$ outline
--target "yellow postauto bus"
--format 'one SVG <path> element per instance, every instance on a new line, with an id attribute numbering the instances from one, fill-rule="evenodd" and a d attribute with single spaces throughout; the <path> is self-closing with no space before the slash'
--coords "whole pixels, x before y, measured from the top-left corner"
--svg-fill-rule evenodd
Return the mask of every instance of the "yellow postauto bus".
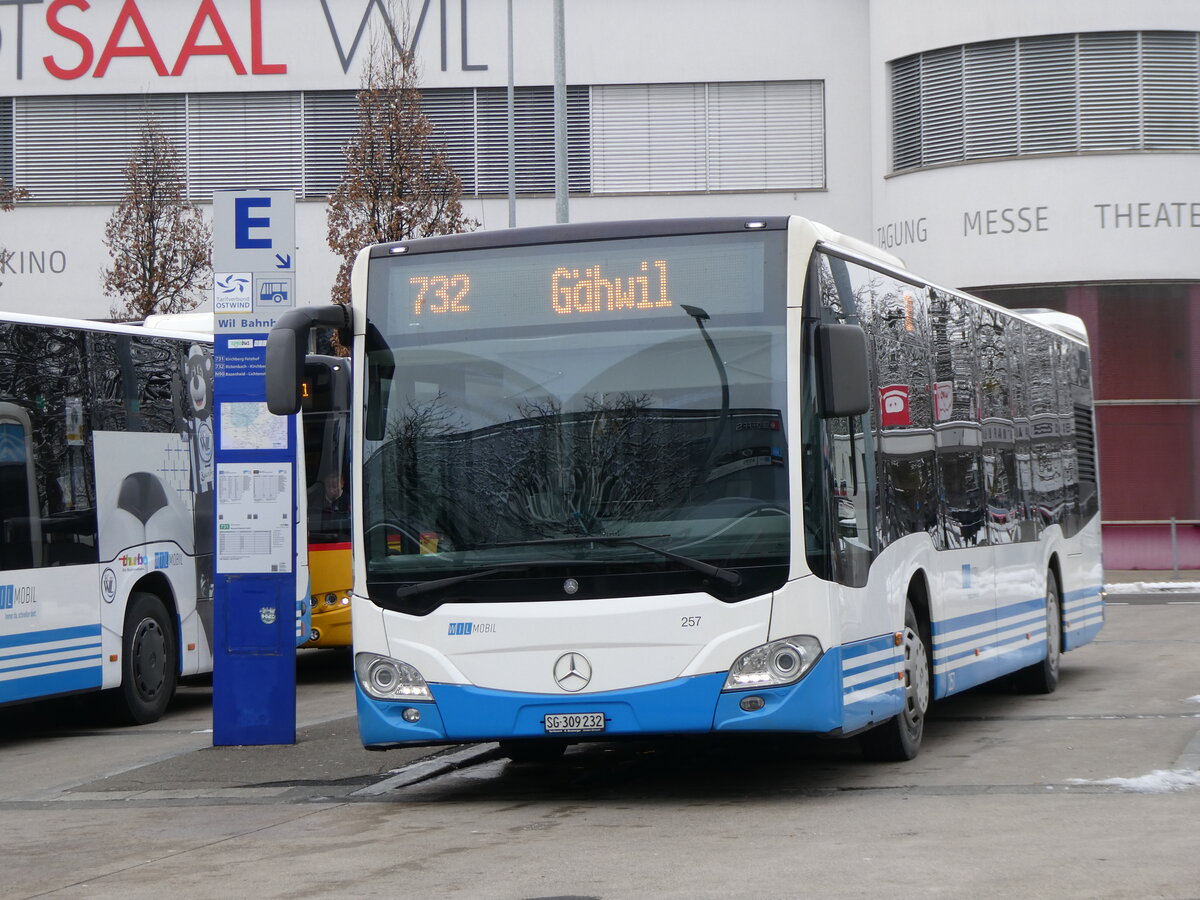
<path id="1" fill-rule="evenodd" d="M 349 361 L 343 358 L 309 354 L 306 359 L 302 401 L 308 524 L 308 553 L 312 622 L 309 639 L 302 647 L 336 647 L 351 645 L 351 614 L 350 593 L 352 574 L 349 462 Z"/>

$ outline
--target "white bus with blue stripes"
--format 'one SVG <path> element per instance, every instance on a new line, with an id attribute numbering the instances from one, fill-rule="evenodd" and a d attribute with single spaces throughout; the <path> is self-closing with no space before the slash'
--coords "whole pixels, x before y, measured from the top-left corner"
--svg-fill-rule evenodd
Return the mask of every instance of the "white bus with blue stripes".
<path id="1" fill-rule="evenodd" d="M 189 333 L 4 313 L 0 317 L 0 706 L 78 693 L 102 691 L 115 718 L 129 724 L 152 722 L 163 714 L 180 678 L 212 671 L 212 550 L 213 520 L 212 341 Z"/>
<path id="2" fill-rule="evenodd" d="M 306 331 L 315 323 L 340 327 L 354 355 L 354 652 L 359 729 L 366 748 L 495 740 L 514 759 L 554 757 L 572 743 L 643 736 L 786 732 L 857 738 L 869 758 L 903 760 L 917 755 L 931 702 L 999 678 L 1036 693 L 1055 690 L 1062 653 L 1094 639 L 1103 624 L 1099 499 L 1088 344 L 1081 320 L 1053 311 L 1010 311 L 912 274 L 893 256 L 799 217 L 598 223 L 449 235 L 367 247 L 353 266 L 351 306 L 298 309 L 282 317 L 268 340 L 268 405 L 279 414 L 298 409 Z"/>

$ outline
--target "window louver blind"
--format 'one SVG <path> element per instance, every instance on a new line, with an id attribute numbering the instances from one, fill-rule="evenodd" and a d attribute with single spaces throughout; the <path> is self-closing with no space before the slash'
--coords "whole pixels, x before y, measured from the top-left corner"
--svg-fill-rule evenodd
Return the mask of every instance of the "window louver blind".
<path id="1" fill-rule="evenodd" d="M 326 198 L 337 186 L 346 171 L 344 147 L 358 131 L 358 115 L 355 91 L 310 91 L 303 94 L 303 109 L 304 163 L 302 197 L 311 199 Z"/>
<path id="2" fill-rule="evenodd" d="M 896 170 L 920 165 L 922 144 L 921 135 L 921 57 L 917 55 L 892 62 L 892 126 L 893 166 Z"/>
<path id="3" fill-rule="evenodd" d="M 1080 150 L 1132 150 L 1140 147 L 1140 132 L 1138 34 L 1134 33 L 1080 34 L 1078 41 Z"/>
<path id="4" fill-rule="evenodd" d="M 613 85 L 593 87 L 591 125 L 592 191 L 596 193 L 644 193 L 817 188 L 824 186 L 824 134 L 823 83 L 814 81 L 755 83 Z"/>
<path id="5" fill-rule="evenodd" d="M 1142 35 L 1144 61 L 1142 73 L 1144 98 L 1143 111 L 1144 144 L 1147 149 L 1162 150 L 1187 150 L 1196 148 L 1196 136 L 1200 131 L 1200 33 L 1149 32 Z"/>
<path id="6" fill-rule="evenodd" d="M 553 193 L 555 176 L 554 120 L 553 89 L 548 87 L 522 89 L 514 91 L 516 159 L 516 188 L 519 193 Z M 477 92 L 479 178 L 477 192 L 481 194 L 506 194 L 508 187 L 507 91 L 503 89 L 482 89 Z"/>
<path id="7" fill-rule="evenodd" d="M 592 180 L 595 193 L 639 193 L 705 190 L 705 149 L 704 86 L 696 84 L 594 86 L 592 116 Z"/>
<path id="8" fill-rule="evenodd" d="M 1200 150 L 1200 34 L 1189 32 L 1101 32 L 1033 37 L 944 48 L 896 60 L 891 65 L 893 171 L 930 165 L 1016 155 L 1144 150 Z"/>
<path id="9" fill-rule="evenodd" d="M 422 108 L 433 127 L 433 141 L 440 147 L 448 164 L 461 180 L 464 195 L 475 195 L 478 181 L 477 165 L 476 117 L 473 89 L 437 89 L 422 92 Z"/>
<path id="10" fill-rule="evenodd" d="M 220 94 L 197 94 L 188 96 L 188 198 L 195 202 L 209 202 L 215 189 L 299 189 L 302 155 L 301 105 L 299 92 Z"/>
<path id="11" fill-rule="evenodd" d="M 1017 121 L 1013 111 L 1017 104 L 1016 53 L 1014 43 L 1005 41 L 973 45 L 964 48 L 964 153 L 969 158 L 1012 155 L 1017 152 Z"/>
<path id="12" fill-rule="evenodd" d="M 709 187 L 714 190 L 765 190 L 823 186 L 824 108 L 820 82 L 723 83 L 708 85 L 709 135 Z"/>
<path id="13" fill-rule="evenodd" d="M 14 98 L 14 183 L 28 190 L 30 202 L 119 202 L 125 192 L 124 170 L 138 142 L 144 118 L 151 114 L 179 152 L 180 176 L 186 176 L 184 108 L 184 95 L 96 95 L 85 96 L 29 97 Z"/>
<path id="14" fill-rule="evenodd" d="M 422 91 L 422 107 L 433 128 L 432 139 L 462 182 L 464 195 L 508 192 L 507 92 L 503 89 L 446 88 Z M 352 91 L 308 92 L 304 96 L 304 197 L 323 198 L 334 190 L 345 172 L 344 146 L 359 133 L 356 93 Z M 521 194 L 554 192 L 553 92 L 551 87 L 517 87 L 515 126 L 517 157 L 517 190 Z M 571 191 L 589 191 L 588 124 L 588 87 L 568 87 L 568 165 Z"/>
<path id="15" fill-rule="evenodd" d="M 1018 114 L 1019 154 L 1031 154 L 1073 151 L 1078 145 L 1078 109 L 1075 67 L 1075 40 L 1073 36 L 1054 36 L 1046 38 L 1022 39 L 1018 58 Z"/>
<path id="16" fill-rule="evenodd" d="M 9 188 L 14 185 L 13 164 L 13 98 L 0 97 L 0 177 Z"/>
<path id="17" fill-rule="evenodd" d="M 964 125 L 963 48 L 957 47 L 926 54 L 922 62 L 922 97 L 923 101 L 922 132 L 923 155 L 928 164 L 962 159 L 964 143 L 963 130 Z"/>

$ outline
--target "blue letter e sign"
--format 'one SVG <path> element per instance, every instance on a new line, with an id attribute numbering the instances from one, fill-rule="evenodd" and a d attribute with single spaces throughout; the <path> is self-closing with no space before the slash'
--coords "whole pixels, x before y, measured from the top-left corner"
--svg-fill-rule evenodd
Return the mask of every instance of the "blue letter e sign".
<path id="1" fill-rule="evenodd" d="M 270 249 L 272 245 L 271 237 L 250 237 L 250 229 L 270 229 L 271 220 L 268 216 L 251 216 L 251 209 L 258 207 L 268 208 L 272 205 L 270 197 L 240 197 L 234 199 L 234 223 L 235 249 Z"/>

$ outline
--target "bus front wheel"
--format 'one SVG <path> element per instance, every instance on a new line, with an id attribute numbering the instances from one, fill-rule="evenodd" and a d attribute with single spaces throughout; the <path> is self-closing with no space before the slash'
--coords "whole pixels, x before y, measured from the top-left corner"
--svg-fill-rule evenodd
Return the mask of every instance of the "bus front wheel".
<path id="1" fill-rule="evenodd" d="M 900 713 L 886 722 L 864 733 L 859 739 L 864 755 L 869 759 L 879 761 L 904 761 L 913 759 L 918 753 L 922 742 L 925 719 L 931 696 L 931 679 L 927 639 L 910 601 L 906 606 L 903 646 L 904 705 Z"/>
<path id="2" fill-rule="evenodd" d="M 122 684 L 113 691 L 114 711 L 117 719 L 127 724 L 148 724 L 161 718 L 175 691 L 179 666 L 178 652 L 167 609 L 162 600 L 155 594 L 136 592 L 130 596 L 122 639 Z"/>

